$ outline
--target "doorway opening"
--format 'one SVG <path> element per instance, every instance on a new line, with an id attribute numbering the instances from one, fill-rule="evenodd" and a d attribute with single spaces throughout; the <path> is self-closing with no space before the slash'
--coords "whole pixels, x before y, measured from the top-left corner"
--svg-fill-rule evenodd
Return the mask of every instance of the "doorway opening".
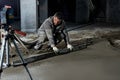
<path id="1" fill-rule="evenodd" d="M 75 16 L 76 18 L 75 13 L 76 9 L 75 11 L 76 7 L 76 0 L 48 0 L 48 16 L 50 16 L 54 15 L 55 12 L 62 12 L 64 16 L 64 19 L 68 22 L 75 22 Z"/>

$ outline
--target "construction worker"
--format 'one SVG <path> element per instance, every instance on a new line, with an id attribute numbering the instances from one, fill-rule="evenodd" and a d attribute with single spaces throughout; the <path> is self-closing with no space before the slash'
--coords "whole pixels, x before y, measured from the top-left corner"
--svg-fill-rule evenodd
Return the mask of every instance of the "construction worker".
<path id="1" fill-rule="evenodd" d="M 13 12 L 14 14 L 13 8 L 9 5 L 3 5 L 5 6 L 1 9 L 0 14 L 1 24 L 4 25 L 11 25 L 11 22 L 12 24 L 14 19 L 14 15 Z"/>
<path id="2" fill-rule="evenodd" d="M 7 30 L 11 27 L 14 20 L 13 9 L 10 5 L 4 5 L 2 9 L 0 11 L 0 19 L 1 31 L 2 29 L 1 34 L 1 42 L 2 40 L 2 35 L 6 34 L 5 33 L 5 30 Z"/>
<path id="3" fill-rule="evenodd" d="M 59 50 L 56 46 L 63 38 L 66 44 L 68 49 L 72 50 L 73 48 L 74 47 L 70 44 L 69 39 L 69 37 L 67 31 L 65 27 L 65 23 L 63 19 L 63 16 L 61 12 L 57 12 L 53 15 L 55 16 L 52 16 L 46 19 L 43 23 L 38 30 L 39 39 L 38 40 L 35 46 L 34 45 L 34 49 L 38 50 L 39 49 L 42 47 L 42 43 L 44 42 L 46 38 L 49 40 L 49 44 L 50 46 L 53 50 L 53 51 L 57 53 L 58 51 L 59 53 Z"/>

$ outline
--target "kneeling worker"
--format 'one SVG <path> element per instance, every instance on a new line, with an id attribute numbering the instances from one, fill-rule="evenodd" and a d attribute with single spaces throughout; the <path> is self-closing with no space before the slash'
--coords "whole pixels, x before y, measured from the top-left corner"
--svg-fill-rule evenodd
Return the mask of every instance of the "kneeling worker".
<path id="1" fill-rule="evenodd" d="M 46 38 L 49 40 L 49 44 L 50 46 L 53 50 L 53 51 L 57 53 L 58 51 L 59 53 L 59 49 L 55 46 L 61 41 L 62 41 L 63 38 L 65 42 L 68 49 L 72 50 L 73 48 L 73 47 L 69 42 L 69 37 L 67 31 L 65 27 L 65 23 L 63 19 L 63 16 L 61 12 L 57 12 L 53 15 L 55 16 L 52 16 L 46 19 L 43 23 L 38 30 L 38 34 L 39 38 L 35 46 L 34 45 L 34 49 L 38 50 L 39 49 L 42 47 L 42 43 L 44 42 Z"/>

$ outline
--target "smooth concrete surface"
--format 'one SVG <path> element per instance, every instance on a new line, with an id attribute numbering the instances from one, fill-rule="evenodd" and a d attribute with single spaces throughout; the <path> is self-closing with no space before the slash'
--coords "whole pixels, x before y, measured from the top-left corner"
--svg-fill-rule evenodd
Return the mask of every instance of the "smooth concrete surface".
<path id="1" fill-rule="evenodd" d="M 28 65 L 28 67 L 32 75 L 33 79 L 34 80 L 120 80 L 120 50 L 115 48 L 111 47 L 107 41 L 102 41 L 94 45 L 89 46 L 88 48 L 80 51 L 74 52 L 72 53 L 59 56 L 52 57 L 47 59 L 36 62 Z M 19 66 L 21 67 L 16 67 L 14 68 L 12 67 L 5 69 L 2 75 L 1 80 L 30 80 L 27 73 L 26 72 L 24 68 L 25 67 Z"/>

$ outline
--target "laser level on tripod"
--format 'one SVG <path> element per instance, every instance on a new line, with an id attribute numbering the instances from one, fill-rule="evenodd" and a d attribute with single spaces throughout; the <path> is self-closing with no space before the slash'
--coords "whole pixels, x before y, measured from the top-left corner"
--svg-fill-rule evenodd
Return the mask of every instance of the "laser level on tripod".
<path id="1" fill-rule="evenodd" d="M 4 37 L 2 39 L 1 51 L 0 56 L 0 75 L 3 71 L 3 67 L 4 69 L 3 65 L 6 64 L 5 68 L 6 67 L 9 67 L 11 65 L 10 62 L 10 56 L 9 58 L 10 52 L 10 47 L 9 49 L 11 41 L 14 45 L 16 50 L 16 52 L 17 52 L 19 57 L 20 57 L 22 63 L 28 74 L 30 78 L 30 80 L 33 80 L 31 75 L 27 67 L 27 64 L 23 58 L 19 49 L 18 48 L 17 43 L 16 45 L 16 41 L 19 41 L 17 37 L 16 37 L 14 33 L 15 33 L 14 29 L 11 28 L 13 27 L 6 25 L 3 26 L 3 27 L 5 31 Z"/>

